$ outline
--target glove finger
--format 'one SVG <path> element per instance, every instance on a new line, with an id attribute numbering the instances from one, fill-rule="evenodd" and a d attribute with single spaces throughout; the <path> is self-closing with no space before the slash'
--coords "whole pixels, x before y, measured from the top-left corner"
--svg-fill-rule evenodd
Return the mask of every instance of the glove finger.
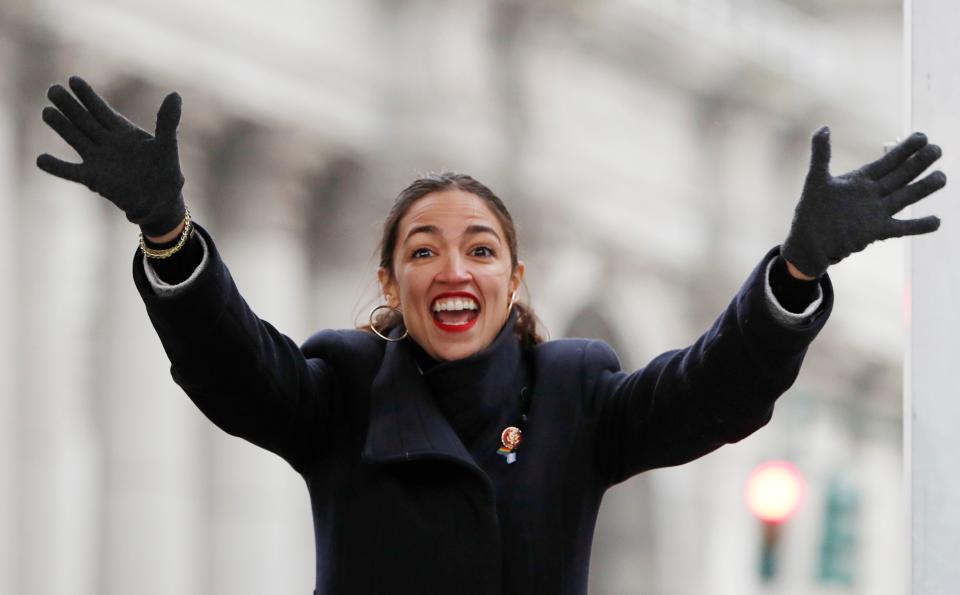
<path id="1" fill-rule="evenodd" d="M 85 80 L 78 76 L 71 76 L 69 80 L 69 86 L 83 105 L 92 115 L 100 125 L 109 130 L 115 130 L 123 128 L 128 123 L 127 120 L 106 103 L 92 88 Z"/>
<path id="2" fill-rule="evenodd" d="M 50 174 L 60 178 L 79 183 L 86 184 L 84 172 L 82 164 L 71 163 L 63 161 L 48 154 L 44 153 L 37 158 L 36 164 L 42 170 Z"/>
<path id="3" fill-rule="evenodd" d="M 77 100 L 61 85 L 55 84 L 49 88 L 47 95 L 51 102 L 83 133 L 98 145 L 105 135 L 105 130 Z"/>
<path id="4" fill-rule="evenodd" d="M 811 154 L 810 173 L 829 176 L 829 166 L 831 157 L 830 130 L 828 126 L 823 126 L 813 134 L 811 141 Z"/>
<path id="5" fill-rule="evenodd" d="M 158 111 L 155 132 L 155 136 L 158 141 L 165 142 L 176 141 L 176 131 L 180 121 L 181 113 L 182 99 L 178 93 L 172 92 L 165 97 Z"/>
<path id="6" fill-rule="evenodd" d="M 906 207 L 917 202 L 944 187 L 946 183 L 946 177 L 944 173 L 940 171 L 936 171 L 917 182 L 903 188 L 883 199 L 883 201 L 887 209 L 888 214 L 892 216 Z"/>
<path id="7" fill-rule="evenodd" d="M 60 112 L 54 108 L 48 106 L 43 109 L 42 114 L 42 119 L 46 123 L 72 147 L 76 152 L 82 156 L 90 150 L 93 145 L 89 138 L 83 134 Z"/>
<path id="8" fill-rule="evenodd" d="M 890 173 L 897 168 L 912 155 L 929 143 L 926 135 L 920 132 L 915 132 L 909 137 L 891 149 L 882 157 L 866 165 L 861 169 L 871 179 L 878 180 Z"/>
<path id="9" fill-rule="evenodd" d="M 896 219 L 890 219 L 884 231 L 878 239 L 886 239 L 914 235 L 926 234 L 937 230 L 940 225 L 940 218 L 931 215 L 917 219 L 902 220 Z"/>
<path id="10" fill-rule="evenodd" d="M 905 186 L 941 157 L 942 152 L 939 146 L 929 143 L 918 151 L 899 167 L 879 180 L 880 186 L 884 194 L 888 194 Z"/>

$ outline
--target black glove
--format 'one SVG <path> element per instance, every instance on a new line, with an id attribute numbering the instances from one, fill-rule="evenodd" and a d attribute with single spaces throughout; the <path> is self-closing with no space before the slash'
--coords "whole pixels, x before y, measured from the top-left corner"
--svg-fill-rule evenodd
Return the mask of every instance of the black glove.
<path id="1" fill-rule="evenodd" d="M 69 85 L 83 106 L 61 85 L 55 84 L 48 91 L 48 98 L 57 108 L 45 107 L 42 113 L 43 120 L 78 152 L 83 162 L 79 164 L 66 162 L 45 153 L 37 158 L 38 167 L 55 176 L 82 184 L 105 197 L 123 210 L 130 221 L 139 225 L 144 233 L 151 236 L 161 236 L 176 228 L 185 218 L 185 206 L 181 191 L 184 181 L 179 162 L 176 133 L 181 114 L 181 98 L 175 91 L 164 98 L 157 115 L 155 135 L 149 134 L 118 113 L 99 97 L 82 78 L 74 76 L 69 79 Z"/>
<path id="2" fill-rule="evenodd" d="M 874 162 L 835 178 L 829 174 L 830 148 L 830 130 L 824 126 L 813 135 L 810 169 L 793 220 L 788 236 L 781 249 L 781 255 L 807 276 L 818 277 L 824 273 L 829 265 L 837 263 L 852 253 L 860 251 L 876 240 L 927 233 L 937 230 L 941 221 L 935 216 L 906 220 L 893 219 L 892 215 L 943 187 L 947 177 L 940 171 L 936 171 L 913 184 L 907 185 L 942 155 L 938 145 L 929 144 L 923 133 L 915 133 Z"/>

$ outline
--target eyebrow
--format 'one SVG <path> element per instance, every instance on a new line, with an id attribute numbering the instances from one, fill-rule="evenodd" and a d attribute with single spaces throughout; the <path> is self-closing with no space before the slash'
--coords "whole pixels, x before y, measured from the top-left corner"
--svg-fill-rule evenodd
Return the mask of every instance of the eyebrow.
<path id="1" fill-rule="evenodd" d="M 488 226 L 479 224 L 472 224 L 466 228 L 464 235 L 474 235 L 482 233 L 490 233 L 501 243 L 503 242 L 494 229 Z M 425 233 L 435 235 L 442 235 L 438 227 L 431 225 L 421 225 L 413 228 L 409 231 L 404 240 L 404 244 L 414 235 L 418 233 Z"/>

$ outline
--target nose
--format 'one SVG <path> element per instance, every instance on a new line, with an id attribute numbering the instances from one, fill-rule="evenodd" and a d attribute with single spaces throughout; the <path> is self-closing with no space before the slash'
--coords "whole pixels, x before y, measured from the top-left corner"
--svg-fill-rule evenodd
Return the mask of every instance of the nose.
<path id="1" fill-rule="evenodd" d="M 467 264 L 463 258 L 457 253 L 449 254 L 444 257 L 443 264 L 437 276 L 437 280 L 443 282 L 451 284 L 457 284 L 469 282 L 471 277 Z"/>

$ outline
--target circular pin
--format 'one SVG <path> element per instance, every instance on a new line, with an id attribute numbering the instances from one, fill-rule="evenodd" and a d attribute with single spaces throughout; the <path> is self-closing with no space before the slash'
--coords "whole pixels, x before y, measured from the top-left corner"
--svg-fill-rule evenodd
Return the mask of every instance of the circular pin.
<path id="1" fill-rule="evenodd" d="M 520 429 L 513 426 L 509 426 L 503 430 L 501 437 L 501 441 L 504 447 L 510 450 L 515 449 L 520 444 L 522 433 Z"/>

